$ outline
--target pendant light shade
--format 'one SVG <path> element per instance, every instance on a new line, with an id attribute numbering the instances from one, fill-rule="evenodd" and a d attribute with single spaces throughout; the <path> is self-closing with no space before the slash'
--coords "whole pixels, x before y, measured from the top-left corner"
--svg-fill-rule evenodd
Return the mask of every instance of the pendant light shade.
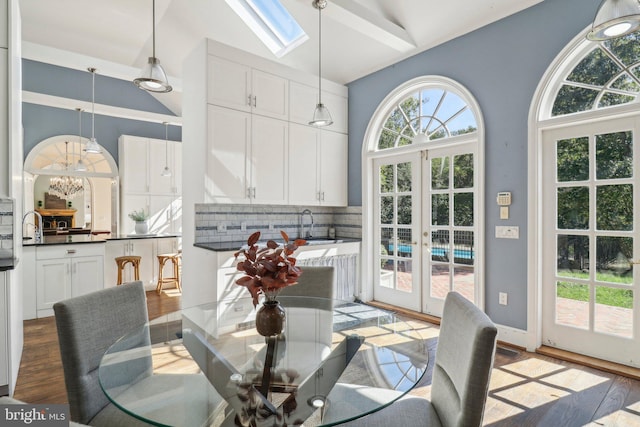
<path id="1" fill-rule="evenodd" d="M 79 128 L 78 137 L 79 147 L 81 148 L 82 146 L 82 112 L 85 111 L 81 108 L 76 108 L 76 111 L 78 111 L 79 121 Z M 75 170 L 81 172 L 87 171 L 87 168 L 83 161 L 82 156 L 82 148 L 81 150 L 80 148 L 79 158 L 75 166 Z"/>
<path id="2" fill-rule="evenodd" d="M 166 177 L 170 177 L 172 174 L 168 166 L 168 127 L 169 123 L 167 122 L 162 122 L 165 126 L 165 166 L 161 174 L 161 176 Z"/>
<path id="3" fill-rule="evenodd" d="M 86 145 L 84 149 L 86 153 L 93 153 L 97 154 L 102 152 L 102 148 L 98 143 L 95 137 L 95 76 L 97 69 L 95 68 L 88 68 L 88 70 L 92 75 L 92 135 L 89 141 Z"/>
<path id="4" fill-rule="evenodd" d="M 319 23 L 319 36 L 318 34 L 319 45 L 318 54 L 319 52 L 318 69 L 319 90 L 318 99 L 318 103 L 314 111 L 313 118 L 308 124 L 319 127 L 331 125 L 333 122 L 330 112 L 322 102 L 321 96 L 322 92 L 322 77 L 321 73 L 322 45 L 322 29 L 321 12 L 327 5 L 327 0 L 314 0 L 313 6 L 318 9 Z"/>
<path id="5" fill-rule="evenodd" d="M 599 7 L 593 22 L 592 29 L 587 35 L 588 40 L 599 41 L 607 40 L 627 35 L 640 29 L 640 3 L 636 0 L 603 0 Z"/>
<path id="6" fill-rule="evenodd" d="M 152 9 L 152 56 L 148 58 L 148 62 L 143 68 L 138 78 L 134 79 L 134 83 L 140 88 L 147 91 L 163 93 L 172 91 L 172 86 L 169 84 L 167 76 L 155 53 L 155 0 L 153 0 Z"/>

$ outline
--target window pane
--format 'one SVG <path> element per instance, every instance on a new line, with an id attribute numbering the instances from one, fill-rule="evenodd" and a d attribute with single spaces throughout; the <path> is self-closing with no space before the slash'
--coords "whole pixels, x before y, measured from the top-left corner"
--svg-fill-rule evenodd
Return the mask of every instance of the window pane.
<path id="1" fill-rule="evenodd" d="M 473 231 L 454 231 L 454 262 L 460 264 L 473 265 L 475 256 L 474 243 L 474 235 Z"/>
<path id="2" fill-rule="evenodd" d="M 624 65 L 628 66 L 636 63 L 640 57 L 640 35 L 636 32 L 623 37 L 612 39 L 603 43 Z"/>
<path id="3" fill-rule="evenodd" d="M 407 225 L 412 224 L 412 196 L 400 196 L 397 198 L 398 202 L 398 224 L 402 224 Z"/>
<path id="4" fill-rule="evenodd" d="M 420 116 L 420 104 L 419 95 L 416 91 L 416 93 L 404 99 L 400 105 L 400 107 L 407 117 L 412 120 Z"/>
<path id="5" fill-rule="evenodd" d="M 597 212 L 596 210 L 597 226 L 597 230 L 631 230 L 633 226 L 633 197 L 631 184 L 626 184 L 622 185 L 614 185 L 598 186 L 596 192 Z"/>
<path id="6" fill-rule="evenodd" d="M 586 181 L 589 177 L 589 141 L 588 137 L 581 137 L 579 138 L 573 138 L 557 141 L 556 145 L 557 167 L 557 178 L 559 182 Z"/>
<path id="7" fill-rule="evenodd" d="M 405 163 L 401 163 L 397 165 L 397 192 L 410 192 L 412 189 L 412 171 L 410 161 Z"/>
<path id="8" fill-rule="evenodd" d="M 597 106 L 598 108 L 602 108 L 610 106 L 619 105 L 627 103 L 634 101 L 635 97 L 628 95 L 619 94 L 606 91 L 601 98 Z"/>
<path id="9" fill-rule="evenodd" d="M 556 285 L 556 323 L 561 325 L 570 326 L 582 329 L 589 329 L 589 286 L 570 282 L 558 281 Z"/>
<path id="10" fill-rule="evenodd" d="M 612 88 L 626 91 L 631 92 L 640 92 L 640 85 L 634 80 L 626 73 L 623 73 L 620 77 L 613 82 L 611 86 Z"/>
<path id="11" fill-rule="evenodd" d="M 430 297 L 435 298 L 444 299 L 449 291 L 450 284 L 449 274 L 450 276 L 450 270 L 448 265 L 438 265 L 434 264 L 431 268 L 431 276 Z"/>
<path id="12" fill-rule="evenodd" d="M 422 91 L 421 109 L 421 116 L 432 116 L 436 113 L 436 108 L 445 94 L 444 90 L 440 89 L 433 88 Z M 423 126 L 427 126 L 427 123 L 423 123 Z"/>
<path id="13" fill-rule="evenodd" d="M 395 282 L 395 260 L 388 260 L 385 264 L 380 271 L 380 286 L 388 288 L 394 288 Z"/>
<path id="14" fill-rule="evenodd" d="M 449 194 L 432 194 L 432 225 L 449 225 Z"/>
<path id="15" fill-rule="evenodd" d="M 589 223 L 589 192 L 588 187 L 571 187 L 569 188 L 558 188 L 557 193 L 557 225 L 559 229 L 588 229 Z"/>
<path id="16" fill-rule="evenodd" d="M 458 193 L 454 194 L 454 226 L 473 226 L 474 222 L 473 213 L 473 193 L 469 192 L 470 193 Z"/>
<path id="17" fill-rule="evenodd" d="M 381 255 L 394 255 L 395 240 L 394 239 L 394 229 L 389 227 L 382 227 L 381 232 L 380 251 Z"/>
<path id="18" fill-rule="evenodd" d="M 393 204 L 394 198 L 391 196 L 384 196 L 380 198 L 380 220 L 382 224 L 394 224 L 394 217 Z"/>
<path id="19" fill-rule="evenodd" d="M 597 90 L 577 87 L 569 85 L 563 85 L 560 89 L 554 103 L 552 111 L 552 116 L 556 116 L 590 110 L 592 107 L 599 93 Z"/>
<path id="20" fill-rule="evenodd" d="M 432 189 L 449 189 L 449 157 L 443 157 L 431 159 L 431 173 L 432 177 L 431 184 Z"/>
<path id="21" fill-rule="evenodd" d="M 564 277 L 587 279 L 589 278 L 589 237 L 576 235 L 558 235 L 557 240 L 557 275 Z"/>
<path id="22" fill-rule="evenodd" d="M 383 129 L 378 144 L 378 149 L 386 149 L 395 147 L 395 142 L 398 136 L 396 132 L 391 131 L 387 129 Z"/>
<path id="23" fill-rule="evenodd" d="M 610 59 L 600 48 L 596 48 L 587 55 L 574 69 L 567 78 L 568 81 L 593 85 L 603 86 L 615 76 L 620 70 L 617 64 Z"/>
<path id="24" fill-rule="evenodd" d="M 473 267 L 463 267 L 457 266 L 454 268 L 453 287 L 454 291 L 458 292 L 471 302 L 475 302 L 474 293 L 474 271 Z"/>
<path id="25" fill-rule="evenodd" d="M 631 338 L 633 334 L 633 291 L 629 289 L 623 289 L 601 286 L 596 286 L 595 292 L 596 296 L 596 303 L 594 309 L 594 331 L 604 333 L 618 336 Z"/>
<path id="26" fill-rule="evenodd" d="M 411 257 L 412 251 L 412 234 L 410 228 L 398 228 L 398 245 L 396 255 L 400 257 Z"/>
<path id="27" fill-rule="evenodd" d="M 477 124 L 474 116 L 472 111 L 467 108 L 466 110 L 447 123 L 447 128 L 448 126 L 451 135 L 458 135 L 465 134 L 473 132 L 477 130 Z"/>
<path id="28" fill-rule="evenodd" d="M 454 156 L 454 188 L 472 188 L 474 184 L 474 175 L 473 154 L 467 154 Z"/>
<path id="29" fill-rule="evenodd" d="M 596 280 L 603 282 L 623 283 L 629 285 L 633 283 L 633 275 L 631 260 L 633 255 L 633 238 L 629 237 L 617 237 L 601 236 L 596 238 Z"/>
<path id="30" fill-rule="evenodd" d="M 393 165 L 382 165 L 379 170 L 380 192 L 383 193 L 388 193 L 393 192 L 394 180 L 394 169 Z"/>
<path id="31" fill-rule="evenodd" d="M 632 176 L 633 166 L 632 131 L 627 131 L 600 135 L 596 135 L 596 173 L 597 179 L 604 179 L 627 178 Z"/>
<path id="32" fill-rule="evenodd" d="M 431 252 L 432 260 L 437 261 L 443 261 L 445 262 L 449 260 L 448 254 L 449 250 L 449 230 L 438 230 L 436 231 L 432 231 Z"/>

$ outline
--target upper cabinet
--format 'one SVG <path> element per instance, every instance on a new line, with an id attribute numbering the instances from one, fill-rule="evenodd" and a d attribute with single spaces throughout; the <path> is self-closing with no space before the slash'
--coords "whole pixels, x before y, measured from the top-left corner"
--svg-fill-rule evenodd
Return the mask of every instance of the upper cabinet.
<path id="1" fill-rule="evenodd" d="M 330 109 L 334 123 L 328 128 L 318 129 L 309 125 L 318 100 L 318 77 L 207 39 L 185 59 L 184 67 L 183 118 L 183 137 L 194 142 L 185 147 L 185 159 L 196 178 L 189 185 L 189 195 L 194 203 L 300 204 L 346 206 L 347 172 L 347 87 L 323 79 L 322 102 Z M 341 140 L 339 149 L 331 142 L 324 142 L 333 139 Z M 331 137 L 323 137 L 324 129 L 331 130 Z"/>
<path id="2" fill-rule="evenodd" d="M 289 83 L 287 79 L 240 64 L 214 56 L 208 56 L 208 103 L 270 117 L 284 120 L 288 120 L 288 97 Z"/>

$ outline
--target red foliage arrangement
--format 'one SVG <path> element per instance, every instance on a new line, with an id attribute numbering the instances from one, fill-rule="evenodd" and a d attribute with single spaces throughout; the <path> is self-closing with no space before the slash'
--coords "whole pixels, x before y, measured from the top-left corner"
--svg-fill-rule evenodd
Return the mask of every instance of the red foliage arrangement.
<path id="1" fill-rule="evenodd" d="M 261 248 L 257 245 L 261 232 L 255 232 L 247 239 L 248 249 L 241 249 L 234 254 L 237 259 L 239 255 L 244 255 L 245 259 L 237 264 L 237 269 L 246 275 L 235 281 L 237 285 L 246 287 L 252 295 L 254 307 L 258 304 L 258 296 L 263 293 L 268 300 L 274 300 L 281 289 L 287 286 L 296 285 L 298 277 L 302 274 L 302 270 L 296 266 L 296 259 L 291 256 L 299 246 L 306 244 L 306 239 L 297 239 L 290 242 L 287 233 L 280 231 L 285 243 L 281 246 L 273 240 L 268 240 L 265 248 Z"/>

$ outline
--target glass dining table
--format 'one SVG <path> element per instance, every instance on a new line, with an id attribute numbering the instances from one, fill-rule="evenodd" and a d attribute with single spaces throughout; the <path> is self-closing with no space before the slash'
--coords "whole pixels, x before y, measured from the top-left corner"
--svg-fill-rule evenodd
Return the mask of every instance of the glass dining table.
<path id="1" fill-rule="evenodd" d="M 123 411 L 152 425 L 165 426 L 227 426 L 334 425 L 361 417 L 389 405 L 412 389 L 423 377 L 428 365 L 428 353 L 424 339 L 412 323 L 400 320 L 396 314 L 364 304 L 323 298 L 281 296 L 277 298 L 286 311 L 286 322 L 281 334 L 269 338 L 259 335 L 255 327 L 255 312 L 250 298 L 199 305 L 162 316 L 127 333 L 107 350 L 99 365 L 100 384 L 108 399 Z M 345 399 L 344 390 L 366 391 L 358 395 L 373 398 Z M 245 304 L 249 305 L 247 311 L 237 310 Z"/>

